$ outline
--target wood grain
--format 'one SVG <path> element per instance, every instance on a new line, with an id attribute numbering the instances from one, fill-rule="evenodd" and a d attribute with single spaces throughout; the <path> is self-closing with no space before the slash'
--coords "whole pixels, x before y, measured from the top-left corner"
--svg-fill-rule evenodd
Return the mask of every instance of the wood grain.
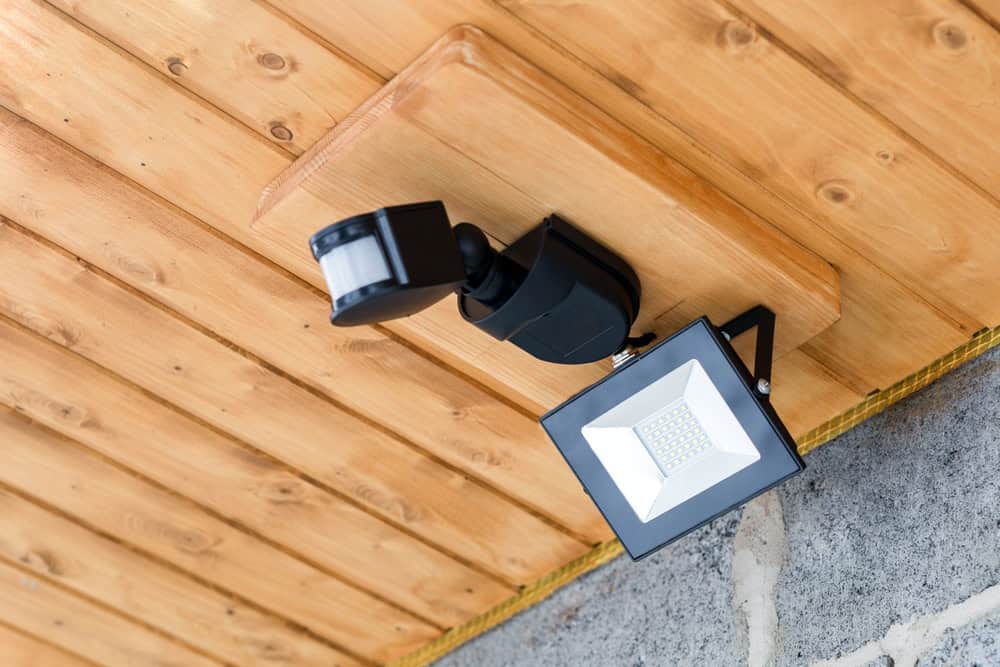
<path id="1" fill-rule="evenodd" d="M 0 624 L 0 662 L 7 667 L 93 667 L 93 663 L 49 644 Z"/>
<path id="2" fill-rule="evenodd" d="M 260 4 L 235 0 L 217 0 L 207 4 L 193 0 L 165 3 L 149 0 L 53 0 L 52 4 L 216 106 L 223 108 L 270 140 L 298 153 L 305 150 L 362 102 L 380 83 L 371 75 L 334 54 Z"/>
<path id="3" fill-rule="evenodd" d="M 297 523 L 318 532 L 356 535 L 352 511 L 337 512 L 338 507 L 301 480 L 253 452 L 223 445 L 224 439 L 103 375 L 62 349 L 0 320 L 0 402 L 17 410 L 152 479 L 214 509 L 229 520 L 248 520 L 276 539 Z M 16 425 L 7 416 L 3 437 L 8 462 L 3 471 L 19 477 L 4 481 L 78 516 L 82 505 L 109 513 L 107 518 L 128 523 L 133 515 L 145 516 L 126 537 L 89 514 L 83 518 L 105 530 L 199 574 L 317 632 L 366 657 L 384 659 L 397 656 L 438 634 L 435 628 L 341 581 L 303 560 L 232 527 L 182 499 L 133 478 L 103 462 L 53 442 L 43 447 L 31 438 L 30 458 L 14 460 Z M 374 561 L 382 545 L 374 543 L 364 555 L 364 540 L 342 546 L 341 552 L 355 551 L 355 558 Z M 58 461 L 69 478 L 60 499 L 48 495 Z M 90 478 L 99 497 L 82 500 L 72 486 Z M 336 528 L 319 529 L 321 518 Z M 27 436 L 20 435 L 16 440 L 25 444 Z"/>
<path id="4" fill-rule="evenodd" d="M 60 585 L 113 608 L 126 615 L 179 637 L 221 661 L 241 665 L 272 665 L 277 661 L 282 664 L 323 666 L 356 664 L 343 655 L 303 633 L 289 628 L 284 620 L 264 614 L 234 599 L 202 585 L 172 569 L 139 554 L 7 491 L 0 489 L 0 558 L 19 563 L 37 573 L 40 578 L 57 581 Z M 0 635 L 0 658 L 3 654 L 3 639 Z M 8 661 L 0 659 L 0 664 L 9 665 Z"/>
<path id="5" fill-rule="evenodd" d="M 205 657 L 180 644 L 75 596 L 0 559 L 0 620 L 33 634 L 45 636 L 48 641 L 69 651 L 86 657 L 100 664 L 112 666 L 141 665 L 169 665 L 191 667 L 208 667 L 222 664 Z"/>
<path id="6" fill-rule="evenodd" d="M 14 0 L 0 28 L 0 37 L 10 57 L 0 64 L 0 103 L 29 119 L 235 238 L 260 246 L 260 240 L 248 232 L 258 193 L 288 162 L 288 158 L 248 130 L 173 87 L 156 75 L 68 24 L 62 16 L 29 0 Z M 336 388 L 336 398 L 411 438 L 419 445 L 477 477 L 491 483 L 592 540 L 606 539 L 608 530 L 535 422 L 486 394 L 423 363 L 414 385 L 391 371 L 380 377 L 358 370 L 349 386 L 338 380 L 343 374 L 327 379 L 326 388 Z M 351 350 L 352 337 L 343 336 L 344 355 L 359 364 Z M 79 70 L 81 62 L 101 73 L 100 77 L 87 76 Z M 384 410 L 389 399 L 409 410 Z M 135 103 L 141 99 L 157 99 L 156 106 Z M 461 401 L 440 400 L 442 392 Z M 33 81 L 31 86 L 16 85 L 23 80 Z M 318 269 L 309 276 L 319 283 Z M 417 411 L 426 406 L 434 412 Z"/>
<path id="7" fill-rule="evenodd" d="M 819 71 L 873 107 L 994 196 L 1000 196 L 1000 160 L 995 159 L 1000 148 L 1000 34 L 955 0 L 893 0 L 873 4 L 854 0 L 767 0 L 733 0 L 735 5 L 793 49 Z"/>
<path id="8" fill-rule="evenodd" d="M 720 156 L 750 172 L 756 180 L 807 213 L 843 241 L 915 289 L 929 302 L 974 329 L 1000 320 L 1000 305 L 991 286 L 1000 281 L 1000 236 L 982 234 L 982 225 L 1000 223 L 1000 209 L 926 156 L 924 152 L 839 93 L 728 10 L 695 0 L 653 5 L 641 2 L 556 4 L 527 0 L 506 5 L 561 38 L 589 59 L 637 84 L 634 93 Z"/>
<path id="9" fill-rule="evenodd" d="M 373 69 L 387 75 L 400 71 L 451 26 L 467 21 L 476 24 L 629 127 L 836 266 L 841 279 L 842 316 L 839 321 L 802 348 L 836 374 L 837 378 L 862 394 L 890 384 L 957 346 L 980 325 L 974 321 L 963 324 L 941 314 L 876 264 L 858 254 L 800 210 L 778 196 L 729 163 L 658 113 L 654 106 L 629 94 L 638 90 L 631 81 L 568 42 L 562 45 L 527 23 L 531 16 L 516 17 L 487 0 L 459 0 L 447 3 L 389 0 L 354 3 L 341 0 L 281 0 L 280 7 Z M 826 374 L 808 376 L 822 394 L 830 376 Z M 814 390 L 805 386 L 791 400 L 808 401 Z M 570 47 L 591 66 L 582 66 L 579 57 L 565 53 L 564 47 Z M 456 365 L 463 362 L 444 351 L 443 357 Z M 448 335 L 447 326 L 440 326 L 434 335 Z M 691 48 L 716 49 L 713 42 Z M 485 373 L 477 377 L 488 383 L 493 379 Z M 587 378 L 577 378 L 578 387 L 587 385 Z M 436 323 L 420 322 L 430 330 Z"/>
<path id="10" fill-rule="evenodd" d="M 334 409 L 318 397 L 195 330 L 89 270 L 0 224 L 0 255 L 6 265 L 31 277 L 0 288 L 0 311 L 83 356 L 113 371 L 350 497 L 384 517 L 446 545 L 462 545 L 462 551 L 484 567 L 522 583 L 584 552 L 585 546 L 462 476 L 399 444 L 385 434 Z M 392 529 L 349 509 L 356 517 L 355 523 L 367 524 L 367 543 L 357 533 L 350 544 L 344 543 L 335 524 L 321 530 L 314 516 L 307 523 L 302 516 L 283 532 L 282 540 L 314 554 L 321 562 L 369 588 L 447 627 L 506 598 L 515 589 L 498 584 L 396 532 L 394 552 L 379 546 Z M 362 560 L 344 553 L 369 551 Z M 523 544 L 523 534 L 536 536 L 532 544 Z M 103 304 L 99 311 L 89 306 L 92 298 Z M 330 497 L 320 504 L 343 504 Z M 475 506 L 475 515 L 462 510 Z"/>

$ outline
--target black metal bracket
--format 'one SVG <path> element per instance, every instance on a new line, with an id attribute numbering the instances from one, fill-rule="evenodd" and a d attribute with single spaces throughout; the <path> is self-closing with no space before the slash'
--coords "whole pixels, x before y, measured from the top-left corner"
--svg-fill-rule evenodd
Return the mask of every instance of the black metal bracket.
<path id="1" fill-rule="evenodd" d="M 762 399 L 769 401 L 774 342 L 775 315 L 771 310 L 759 304 L 720 326 L 719 330 L 726 339 L 730 340 L 752 328 L 757 327 L 755 357 L 753 375 L 755 384 L 754 389 Z"/>

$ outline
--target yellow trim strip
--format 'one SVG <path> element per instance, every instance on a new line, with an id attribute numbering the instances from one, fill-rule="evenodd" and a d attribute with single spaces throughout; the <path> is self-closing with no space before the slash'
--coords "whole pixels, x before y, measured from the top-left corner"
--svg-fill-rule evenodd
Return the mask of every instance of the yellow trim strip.
<path id="1" fill-rule="evenodd" d="M 613 559 L 624 551 L 619 541 L 613 540 L 597 546 L 586 554 L 572 561 L 521 590 L 521 592 L 460 626 L 455 627 L 411 653 L 391 663 L 389 667 L 423 667 L 516 614 L 544 599 L 577 577 Z M 925 387 L 959 365 L 982 354 L 1000 343 L 1000 325 L 992 330 L 986 329 L 976 334 L 971 340 L 887 389 L 867 397 L 857 405 L 807 433 L 799 439 L 796 447 L 804 455 L 916 391 Z"/>

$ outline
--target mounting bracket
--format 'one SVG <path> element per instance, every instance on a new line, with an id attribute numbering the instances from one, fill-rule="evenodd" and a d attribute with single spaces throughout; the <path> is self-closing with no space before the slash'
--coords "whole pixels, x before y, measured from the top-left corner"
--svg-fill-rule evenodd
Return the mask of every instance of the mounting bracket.
<path id="1" fill-rule="evenodd" d="M 754 389 L 763 400 L 769 400 L 774 343 L 775 315 L 771 310 L 762 305 L 758 305 L 732 319 L 720 326 L 719 330 L 728 341 L 756 326 L 757 328 L 756 346 L 753 374 L 755 385 Z"/>

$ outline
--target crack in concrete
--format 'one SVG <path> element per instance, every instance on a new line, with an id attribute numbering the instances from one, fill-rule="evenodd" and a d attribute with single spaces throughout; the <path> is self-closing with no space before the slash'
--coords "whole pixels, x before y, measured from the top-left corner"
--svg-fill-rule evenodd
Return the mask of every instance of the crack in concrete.
<path id="1" fill-rule="evenodd" d="M 837 658 L 814 663 L 812 667 L 852 667 L 866 664 L 883 656 L 890 656 L 894 667 L 915 667 L 921 656 L 934 648 L 948 631 L 968 625 L 977 621 L 992 612 L 1000 609 L 1000 584 L 996 584 L 938 613 L 922 616 L 908 622 L 891 626 L 881 639 L 870 642 L 850 653 Z"/>
<path id="2" fill-rule="evenodd" d="M 740 622 L 738 627 L 741 643 L 747 647 L 748 667 L 764 667 L 775 662 L 781 644 L 775 594 L 784 559 L 786 537 L 782 506 L 779 495 L 773 491 L 761 496 L 745 506 L 733 543 L 733 600 Z"/>

